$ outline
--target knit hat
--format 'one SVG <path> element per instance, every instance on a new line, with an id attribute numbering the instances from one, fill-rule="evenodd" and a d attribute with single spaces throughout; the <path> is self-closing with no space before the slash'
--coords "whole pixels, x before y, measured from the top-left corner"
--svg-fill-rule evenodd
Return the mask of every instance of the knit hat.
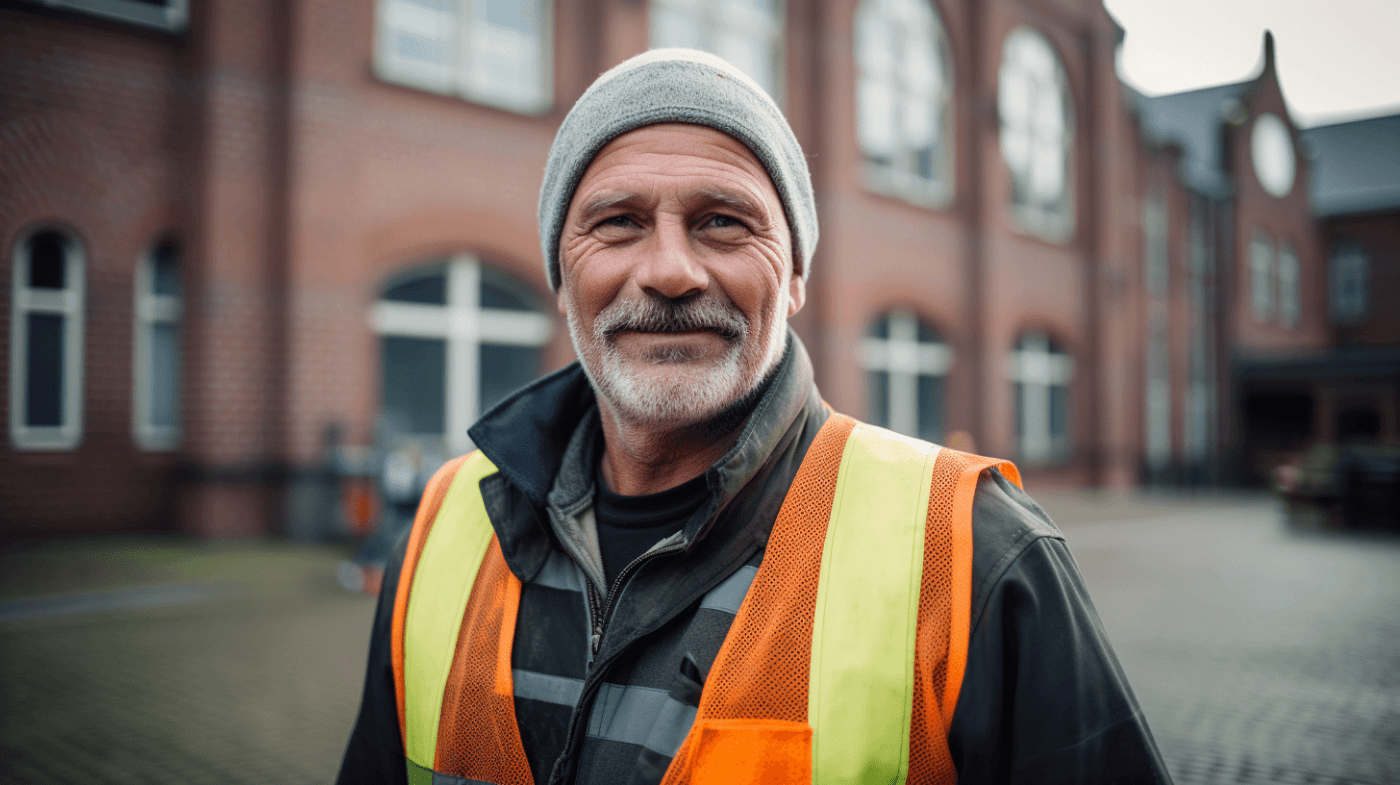
<path id="1" fill-rule="evenodd" d="M 684 123 L 711 127 L 745 144 L 765 168 L 780 197 L 792 234 L 795 270 L 806 273 L 819 236 L 814 196 L 805 157 L 792 131 L 777 105 L 756 82 L 726 61 L 709 53 L 691 49 L 670 48 L 649 51 L 627 60 L 600 76 L 578 100 L 562 123 L 550 151 L 540 195 L 538 215 L 542 252 L 550 285 L 556 291 L 561 283 L 559 249 L 562 227 L 578 183 L 596 154 L 613 139 L 640 127 L 664 123 Z"/>

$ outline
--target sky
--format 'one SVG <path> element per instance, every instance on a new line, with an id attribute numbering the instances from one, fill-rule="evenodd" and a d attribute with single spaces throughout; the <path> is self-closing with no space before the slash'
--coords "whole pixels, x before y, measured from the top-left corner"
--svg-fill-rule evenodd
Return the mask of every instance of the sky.
<path id="1" fill-rule="evenodd" d="M 1104 0 L 1107 9 L 1127 31 L 1117 66 L 1122 78 L 1140 91 L 1155 96 L 1253 78 L 1262 65 L 1263 31 L 1270 29 L 1275 37 L 1276 64 L 1283 92 L 1295 122 L 1303 127 L 1400 112 L 1400 0 Z"/>

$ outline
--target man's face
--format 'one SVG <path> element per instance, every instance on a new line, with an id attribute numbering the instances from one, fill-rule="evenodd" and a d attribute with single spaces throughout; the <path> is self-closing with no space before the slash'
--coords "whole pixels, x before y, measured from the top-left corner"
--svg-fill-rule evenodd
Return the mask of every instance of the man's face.
<path id="1" fill-rule="evenodd" d="M 596 390 L 620 419 L 639 425 L 683 426 L 709 421 L 754 391 L 781 357 L 784 346 L 786 318 L 799 310 L 804 298 L 803 277 L 793 272 L 791 234 L 777 193 L 762 165 L 745 145 L 718 131 L 702 126 L 670 124 L 645 127 L 618 137 L 600 151 L 582 177 L 569 208 L 561 238 L 561 311 L 566 316 L 575 348 Z"/>

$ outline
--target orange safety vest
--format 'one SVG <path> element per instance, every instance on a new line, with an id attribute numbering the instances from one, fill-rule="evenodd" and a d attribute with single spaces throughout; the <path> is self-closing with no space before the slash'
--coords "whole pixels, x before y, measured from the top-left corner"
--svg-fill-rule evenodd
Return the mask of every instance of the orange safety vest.
<path id="1" fill-rule="evenodd" d="M 809 722 L 809 680 L 813 663 L 813 639 L 824 554 L 840 470 L 852 432 L 859 426 L 879 451 L 885 443 L 915 442 L 834 413 L 821 428 L 800 465 L 775 522 L 759 569 L 706 679 L 693 727 L 667 770 L 663 784 L 812 783 L 816 717 Z M 430 783 L 434 772 L 496 785 L 528 785 L 532 780 L 514 712 L 511 652 L 522 584 L 507 568 L 494 534 L 480 540 L 480 564 L 466 599 L 454 647 L 448 629 L 434 648 L 451 654 L 439 654 L 442 691 L 434 738 L 423 740 L 424 730 L 410 727 L 406 702 L 405 635 L 411 591 L 428 537 L 459 472 L 474 456 L 465 456 L 447 464 L 430 482 L 410 537 L 398 585 L 393 621 L 392 652 L 400 726 L 405 740 L 410 783 Z M 898 748 L 897 782 L 957 783 L 947 739 L 966 663 L 971 608 L 972 504 L 980 472 L 993 466 L 1019 485 L 1017 469 L 1010 463 L 917 443 L 927 448 L 932 464 L 923 530 L 922 569 L 911 574 L 918 578 L 917 619 L 913 629 L 912 698 L 902 711 L 907 744 Z M 874 769 L 857 765 L 844 774 L 817 775 L 821 782 L 865 782 Z M 474 482 L 467 501 L 485 516 Z M 823 714 L 839 715 L 843 707 L 827 706 Z"/>

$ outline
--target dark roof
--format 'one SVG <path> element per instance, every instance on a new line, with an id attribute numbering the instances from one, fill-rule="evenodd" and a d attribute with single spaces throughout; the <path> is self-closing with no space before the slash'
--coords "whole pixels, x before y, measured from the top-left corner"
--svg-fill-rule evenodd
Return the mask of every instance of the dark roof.
<path id="1" fill-rule="evenodd" d="M 1322 217 L 1400 208 L 1400 114 L 1310 128 L 1302 133 L 1313 158 L 1313 174 L 1310 186 L 1311 198 L 1316 213 Z"/>
<path id="2" fill-rule="evenodd" d="M 1130 90 L 1130 94 L 1136 102 L 1144 135 L 1154 144 L 1174 143 L 1182 148 L 1181 176 L 1188 186 L 1212 196 L 1223 197 L 1233 192 L 1232 181 L 1224 169 L 1222 126 L 1229 111 L 1243 111 L 1238 102 L 1252 81 L 1237 83 L 1154 97 L 1147 97 Z"/>

